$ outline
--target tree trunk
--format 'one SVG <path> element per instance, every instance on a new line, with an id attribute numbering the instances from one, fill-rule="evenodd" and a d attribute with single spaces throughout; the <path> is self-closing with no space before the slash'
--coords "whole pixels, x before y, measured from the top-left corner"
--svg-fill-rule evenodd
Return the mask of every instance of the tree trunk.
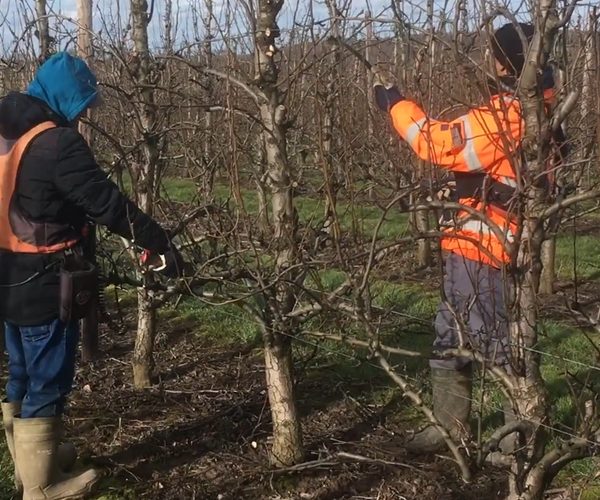
<path id="1" fill-rule="evenodd" d="M 277 287 L 277 315 L 289 313 L 293 306 L 295 296 L 292 284 L 295 278 L 287 269 L 293 266 L 298 256 L 296 245 L 297 217 L 293 205 L 293 198 L 285 148 L 285 133 L 282 128 L 282 106 L 264 106 L 262 116 L 268 134 L 266 151 L 269 168 L 269 186 L 272 199 L 272 213 L 277 251 L 277 272 L 282 278 Z M 289 321 L 281 321 L 276 328 L 268 326 L 269 334 L 265 336 L 265 351 L 267 387 L 271 409 L 274 437 L 271 461 L 275 466 L 290 466 L 300 461 L 303 455 L 301 432 L 293 393 L 291 347 L 283 347 L 291 341 L 287 335 L 293 335 L 294 328 Z M 278 102 L 272 99 L 271 104 Z"/>
<path id="2" fill-rule="evenodd" d="M 419 239 L 417 246 L 417 265 L 420 267 L 427 267 L 431 265 L 433 256 L 430 240 L 426 239 Z M 429 231 L 429 214 L 427 210 L 413 211 L 410 217 L 411 217 L 411 225 L 415 234 L 423 234 Z M 418 205 L 422 199 L 420 195 L 411 195 L 411 204 Z M 425 169 L 425 162 L 419 162 L 423 165 L 419 169 L 418 177 L 420 178 Z"/>
<path id="3" fill-rule="evenodd" d="M 271 452 L 271 463 L 277 467 L 285 467 L 299 462 L 303 459 L 300 423 L 295 404 L 289 404 L 293 399 L 293 368 L 292 347 L 290 339 L 278 335 L 272 337 L 276 340 L 274 345 L 265 344 L 265 363 L 266 381 L 273 423 L 273 442 Z"/>
<path id="4" fill-rule="evenodd" d="M 339 230 L 336 223 L 337 195 L 342 177 L 341 172 L 337 171 L 341 166 L 340 158 L 335 156 L 334 145 L 334 128 L 340 125 L 338 118 L 337 108 L 339 104 L 338 94 L 339 90 L 339 77 L 338 70 L 341 58 L 339 45 L 335 44 L 330 49 L 330 60 L 329 75 L 323 98 L 323 104 L 324 114 L 322 122 L 322 138 L 319 158 L 323 172 L 326 198 L 325 203 L 325 220 L 324 225 L 333 229 L 333 237 L 335 241 L 339 236 Z M 327 0 L 327 6 L 331 19 L 331 32 L 333 37 L 337 38 L 341 37 L 339 14 L 335 0 Z"/>
<path id="5" fill-rule="evenodd" d="M 202 186 L 203 184 L 203 191 L 202 196 L 206 203 L 212 200 L 215 178 L 218 168 L 218 164 L 215 160 L 214 145 L 212 139 L 203 141 L 203 160 L 204 172 Z M 214 37 L 213 30 L 214 11 L 213 6 L 213 0 L 205 0 L 206 12 L 204 16 L 203 21 L 205 31 L 204 48 L 205 63 L 208 68 L 213 68 L 213 41 Z M 213 114 L 209 111 L 205 111 L 204 116 L 205 126 L 208 133 L 212 132 L 213 122 Z M 213 98 L 213 86 L 211 78 L 207 77 L 207 92 L 211 99 Z"/>
<path id="6" fill-rule="evenodd" d="M 134 194 L 140 208 L 149 215 L 153 215 L 157 173 L 159 158 L 158 140 L 156 134 L 156 111 L 152 87 L 151 60 L 148 39 L 148 3 L 144 0 L 131 0 L 132 30 L 135 47 L 135 52 L 132 64 L 132 69 L 136 82 L 141 88 L 136 104 L 140 118 L 139 123 L 142 129 L 137 131 L 139 135 L 145 137 L 142 145 L 143 157 L 143 163 L 138 165 L 137 180 L 134 187 L 136 191 Z M 133 370 L 135 387 L 141 389 L 150 386 L 153 367 L 153 350 L 156 331 L 156 316 L 148 292 L 145 288 L 138 290 L 138 326 L 134 350 Z M 150 280 L 151 276 L 145 276 L 143 280 Z"/>
<path id="7" fill-rule="evenodd" d="M 275 288 L 276 298 L 270 299 L 264 314 L 263 337 L 264 341 L 267 387 L 273 424 L 274 442 L 270 461 L 277 466 L 290 466 L 300 461 L 303 455 L 301 429 L 297 414 L 293 390 L 293 367 L 291 351 L 291 337 L 294 333 L 294 325 L 286 316 L 292 309 L 295 302 L 294 283 L 298 278 L 295 265 L 299 258 L 297 243 L 298 220 L 294 205 L 290 164 L 288 159 L 286 139 L 287 111 L 282 102 L 278 87 L 278 68 L 274 58 L 276 54 L 275 41 L 279 34 L 276 19 L 283 6 L 283 0 L 259 0 L 258 9 L 255 62 L 255 81 L 260 93 L 259 98 L 267 165 L 267 184 L 271 198 L 274 247 L 277 253 L 276 264 L 276 273 L 281 277 Z"/>
<path id="8" fill-rule="evenodd" d="M 432 263 L 432 251 L 431 240 L 427 239 L 419 239 L 418 244 L 417 262 L 419 267 L 429 267 Z M 423 234 L 429 232 L 429 212 L 426 210 L 422 210 L 414 212 L 414 223 L 418 234 Z"/>
<path id="9" fill-rule="evenodd" d="M 524 468 L 525 464 L 538 464 L 544 453 L 547 440 L 546 429 L 548 418 L 548 391 L 540 369 L 541 361 L 537 336 L 539 303 L 538 295 L 542 271 L 542 249 L 545 237 L 544 220 L 539 216 L 546 207 L 546 186 L 544 180 L 546 169 L 546 160 L 550 151 L 550 142 L 543 133 L 548 125 L 548 117 L 538 112 L 544 97 L 536 76 L 546 67 L 548 55 L 554 39 L 553 27 L 558 24 L 554 0 L 540 0 L 536 29 L 520 81 L 518 96 L 521 100 L 525 130 L 522 146 L 527 169 L 521 168 L 519 190 L 526 195 L 523 226 L 516 257 L 516 268 L 523 271 L 513 276 L 516 285 L 514 306 L 510 312 L 511 320 L 509 336 L 512 349 L 512 359 L 515 372 L 515 384 L 512 395 L 517 415 L 527 426 L 527 438 L 520 455 L 522 460 L 515 460 L 509 478 L 509 500 L 542 500 L 546 485 L 543 480 L 537 480 L 532 473 Z M 545 32 L 540 30 L 541 19 L 545 19 Z"/>
<path id="10" fill-rule="evenodd" d="M 581 93 L 581 115 L 584 124 L 590 123 L 591 119 L 589 115 L 593 112 L 594 92 L 594 88 L 597 84 L 594 68 L 595 59 L 594 42 L 593 37 L 589 37 L 586 41 L 584 49 L 585 54 L 584 58 L 583 79 Z M 590 9 L 590 15 L 588 27 L 590 34 L 595 32 L 594 24 L 596 22 L 592 11 Z"/>
<path id="11" fill-rule="evenodd" d="M 434 74 L 437 54 L 437 45 L 435 37 L 434 16 L 434 4 L 433 0 L 428 0 L 427 4 L 428 12 L 428 17 L 430 24 L 430 33 L 428 42 L 429 62 L 429 110 L 432 108 L 434 90 L 433 85 Z M 432 265 L 433 252 L 430 239 L 421 239 L 418 241 L 417 264 L 420 267 L 427 267 Z M 422 234 L 429 231 L 429 213 L 426 209 L 422 211 L 414 212 L 413 221 L 413 226 L 417 234 Z M 424 161 L 418 161 L 418 166 L 417 180 L 430 177 L 429 167 L 428 163 Z M 426 202 L 425 197 L 418 196 L 416 202 Z"/>
<path id="12" fill-rule="evenodd" d="M 90 34 L 93 27 L 92 13 L 93 9 L 93 4 L 92 0 L 78 0 L 77 6 L 79 26 L 78 31 L 78 55 L 90 65 L 93 56 L 93 47 Z M 82 338 L 82 356 L 83 360 L 88 361 L 94 359 L 98 353 L 98 329 L 99 317 L 97 303 L 90 313 L 90 315 L 81 322 Z M 92 150 L 94 146 L 94 136 L 93 129 L 88 125 L 84 123 L 79 123 L 79 130 Z M 96 231 L 93 225 L 87 235 L 88 241 L 90 258 L 95 257 L 96 235 Z M 90 121 L 94 119 L 94 109 L 87 110 L 87 117 Z"/>
<path id="13" fill-rule="evenodd" d="M 367 168 L 369 180 L 368 197 L 370 201 L 374 201 L 374 193 L 373 186 L 377 176 L 377 172 L 380 167 L 376 168 L 372 152 L 371 145 L 375 143 L 374 138 L 374 133 L 373 118 L 376 114 L 374 103 L 374 99 L 371 98 L 367 100 L 367 111 L 369 115 L 367 122 L 367 143 L 369 146 L 367 156 Z M 371 13 L 368 9 L 365 15 L 366 32 L 365 51 L 365 57 L 367 61 L 373 61 L 372 46 L 374 37 L 373 32 L 373 25 Z M 367 89 L 371 90 L 373 87 L 373 75 L 372 71 L 367 69 L 366 74 Z"/>
<path id="14" fill-rule="evenodd" d="M 172 0 L 165 0 L 164 15 L 163 48 L 165 55 L 172 53 L 173 49 L 173 4 Z"/>
<path id="15" fill-rule="evenodd" d="M 144 389 L 152 386 L 152 377 L 154 366 L 153 354 L 156 329 L 156 312 L 151 304 L 151 300 L 146 289 L 140 288 L 138 291 L 138 317 L 137 332 L 132 363 L 133 369 L 134 385 L 136 389 Z"/>
<path id="16" fill-rule="evenodd" d="M 262 134 L 257 137 L 257 156 L 258 162 L 255 169 L 256 181 L 255 179 L 258 210 L 258 224 L 261 234 L 266 234 L 270 231 L 269 220 L 269 215 L 267 197 L 267 188 L 265 182 L 266 171 L 267 167 L 266 152 L 264 142 L 264 137 Z"/>
<path id="17" fill-rule="evenodd" d="M 537 296 L 540 272 L 540 265 L 539 260 L 519 283 L 517 293 L 517 304 L 514 319 L 511 323 L 510 336 L 516 367 L 521 370 L 521 375 L 516 377 L 516 386 L 512 394 L 518 416 L 528 423 L 528 438 L 524 453 L 529 461 L 536 463 L 544 451 L 546 439 L 545 428 L 547 424 L 548 394 L 540 369 L 541 359 L 535 348 L 537 346 L 538 304 Z M 509 477 L 510 500 L 519 499 L 524 492 L 524 477 L 522 461 L 516 460 L 512 467 L 512 473 Z M 520 261 L 528 251 L 522 251 Z"/>
<path id="18" fill-rule="evenodd" d="M 38 29 L 36 34 L 38 39 L 40 53 L 39 58 L 40 62 L 43 62 L 50 54 L 51 41 L 49 29 L 49 22 L 47 14 L 46 4 L 47 4 L 46 0 L 35 0 L 35 7 L 38 23 Z"/>

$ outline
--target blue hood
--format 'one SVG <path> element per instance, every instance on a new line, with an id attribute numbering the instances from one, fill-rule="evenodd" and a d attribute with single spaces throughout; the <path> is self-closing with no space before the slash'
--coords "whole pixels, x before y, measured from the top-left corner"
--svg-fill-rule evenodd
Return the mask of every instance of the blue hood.
<path id="1" fill-rule="evenodd" d="M 65 52 L 58 52 L 47 60 L 37 71 L 33 80 L 25 93 L 43 101 L 56 113 L 69 123 L 93 104 L 98 95 L 97 80 L 95 75 L 84 61 Z"/>

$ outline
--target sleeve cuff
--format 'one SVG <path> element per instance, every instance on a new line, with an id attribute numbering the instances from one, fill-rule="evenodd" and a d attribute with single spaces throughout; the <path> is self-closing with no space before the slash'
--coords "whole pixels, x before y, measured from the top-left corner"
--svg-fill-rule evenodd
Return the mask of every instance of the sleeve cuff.
<path id="1" fill-rule="evenodd" d="M 388 89 L 381 85 L 374 86 L 375 95 L 375 99 L 378 106 L 382 111 L 389 112 L 393 106 L 405 99 L 403 95 L 399 91 L 396 87 L 392 87 Z"/>

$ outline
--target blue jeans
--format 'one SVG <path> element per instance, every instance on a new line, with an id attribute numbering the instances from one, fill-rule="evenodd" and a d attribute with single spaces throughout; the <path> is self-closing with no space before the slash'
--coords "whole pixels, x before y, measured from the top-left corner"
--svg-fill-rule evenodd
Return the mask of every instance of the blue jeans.
<path id="1" fill-rule="evenodd" d="M 32 327 L 20 327 L 5 321 L 5 333 L 9 362 L 9 374 L 6 388 L 7 400 L 12 403 L 22 402 L 21 418 L 33 418 L 52 417 L 62 415 L 67 395 L 71 392 L 75 371 L 75 363 L 80 331 L 78 322 L 65 323 L 57 319 L 49 324 Z"/>

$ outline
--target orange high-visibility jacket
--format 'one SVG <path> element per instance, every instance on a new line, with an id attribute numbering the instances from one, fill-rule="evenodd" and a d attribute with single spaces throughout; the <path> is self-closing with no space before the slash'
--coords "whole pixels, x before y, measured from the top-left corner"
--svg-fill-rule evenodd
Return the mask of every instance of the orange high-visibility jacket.
<path id="1" fill-rule="evenodd" d="M 517 188 L 516 178 L 510 158 L 515 161 L 524 130 L 520 104 L 515 96 L 507 94 L 493 96 L 488 105 L 472 110 L 467 114 L 449 122 L 430 120 L 418 105 L 407 100 L 400 101 L 389 110 L 395 128 L 421 159 L 455 172 L 460 203 L 478 210 L 484 210 L 486 216 L 501 228 L 503 237 L 509 243 L 513 242 L 517 227 L 501 211 L 493 209 L 490 203 L 484 203 L 481 198 L 461 197 L 460 183 L 472 176 L 481 178 L 484 173 L 509 190 Z M 464 211 L 458 214 L 456 226 L 445 230 L 441 243 L 443 249 L 462 255 L 466 258 L 498 267 L 498 263 L 506 263 L 509 259 L 503 244 L 485 223 Z"/>
<path id="2" fill-rule="evenodd" d="M 22 158 L 33 140 L 56 125 L 51 122 L 45 122 L 33 128 L 16 141 L 5 143 L 5 148 L 0 153 L 0 250 L 18 253 L 45 254 L 58 252 L 74 246 L 81 240 L 81 235 L 75 235 L 71 227 L 63 224 L 43 223 L 31 221 L 21 212 L 14 199 L 14 194 Z"/>

